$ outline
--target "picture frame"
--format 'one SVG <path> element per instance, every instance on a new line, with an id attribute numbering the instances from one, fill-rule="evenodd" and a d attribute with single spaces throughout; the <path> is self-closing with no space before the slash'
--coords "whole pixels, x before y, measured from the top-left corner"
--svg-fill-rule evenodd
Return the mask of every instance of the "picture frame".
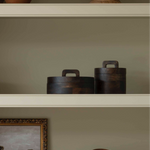
<path id="1" fill-rule="evenodd" d="M 38 119 L 34 118 L 28 119 L 6 119 L 0 118 L 0 142 L 0 146 L 4 146 L 4 150 L 5 150 L 5 146 L 1 144 L 9 145 L 9 140 L 11 144 L 13 139 L 15 149 L 18 149 L 16 148 L 17 144 L 25 148 L 22 148 L 23 149 L 31 149 L 33 148 L 31 147 L 25 147 L 25 144 L 24 144 L 23 139 L 27 143 L 26 145 L 32 145 L 28 143 L 35 143 L 36 147 L 39 147 L 36 149 L 43 150 L 47 150 L 48 146 L 48 119 Z M 14 136 L 15 134 L 16 141 L 14 140 Z M 5 134 L 7 131 L 7 136 L 5 136 Z M 18 142 L 20 139 L 20 141 L 22 140 L 22 142 Z M 6 142 L 7 139 L 7 144 L 5 144 Z M 17 148 L 20 150 L 21 148 Z M 22 143 L 22 145 L 19 144 Z M 7 149 L 9 149 L 8 146 Z M 34 141 L 31 140 L 33 139 Z M 40 140 L 40 145 L 39 143 Z M 4 139 L 5 137 L 5 141 Z M 38 141 L 35 141 L 36 140 Z"/>

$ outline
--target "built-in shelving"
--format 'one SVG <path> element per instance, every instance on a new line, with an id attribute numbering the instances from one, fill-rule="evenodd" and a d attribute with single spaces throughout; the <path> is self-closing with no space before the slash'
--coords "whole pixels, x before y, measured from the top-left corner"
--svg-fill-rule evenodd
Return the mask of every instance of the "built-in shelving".
<path id="1" fill-rule="evenodd" d="M 75 94 L 69 95 L 49 95 L 43 94 L 27 95 L 21 94 L 23 95 L 0 95 L 0 107 L 149 107 L 150 105 L 150 95 L 148 94 L 120 95 L 73 95 Z"/>
<path id="2" fill-rule="evenodd" d="M 91 4 L 85 3 L 87 4 L 0 4 L 0 17 L 21 17 L 19 18 L 26 17 L 63 17 L 150 17 L 149 8 L 150 4 L 123 4 L 125 3 L 117 4 Z M 5 94 L 7 95 L 0 95 L 0 107 L 149 107 L 150 105 L 149 94 L 119 95 L 56 95 L 36 94 L 32 95 L 26 94 L 18 95 L 20 94 L 11 95 Z M 5 51 L 4 47 L 8 49 L 10 48 L 3 44 L 2 44 L 2 49 L 4 49 L 3 54 Z M 34 24 L 29 24 L 30 28 L 34 28 Z M 27 27 L 26 34 L 30 33 L 30 31 Z M 124 38 L 125 42 L 130 44 L 127 39 Z M 117 35 L 111 35 L 108 36 L 112 38 Z M 4 37 L 10 37 L 10 33 L 7 31 L 8 36 Z M 131 34 L 133 40 L 134 38 L 135 34 Z M 106 38 L 103 32 L 104 42 Z M 126 32 L 131 33 L 130 30 L 126 30 Z M 8 39 L 7 44 L 12 40 Z M 104 30 L 104 26 L 99 27 Z M 45 34 L 44 29 L 43 32 L 38 32 Z M 35 43 L 39 42 L 37 38 Z M 15 29 L 18 30 L 18 28 L 16 25 Z M 103 45 L 102 49 L 107 46 Z M 97 39 L 97 35 L 93 38 Z M 109 23 L 110 25 L 112 20 L 111 19 Z M 20 25 L 22 20 L 20 18 Z M 144 24 L 141 28 L 146 26 Z M 36 29 L 33 33 L 37 32 Z M 74 30 L 75 33 L 78 30 Z M 120 37 L 118 34 L 118 40 Z M 18 43 L 17 37 L 16 39 L 17 43 Z M 136 61 L 138 58 L 136 55 Z M 145 88 L 145 85 L 141 86 Z M 145 45 L 143 42 L 142 46 Z M 142 57 L 145 58 L 144 54 Z M 39 70 L 41 71 L 42 66 Z M 81 23 L 82 27 L 84 25 Z M 3 30 L 4 25 L 2 25 Z M 43 25 L 43 30 L 45 27 Z M 99 33 L 99 38 L 101 35 Z M 123 36 L 127 34 L 122 34 Z M 105 25 L 104 19 L 103 22 Z M 49 45 L 44 46 L 48 47 Z M 34 84 L 37 81 L 35 80 Z M 48 22 L 44 23 L 44 25 Z M 21 36 L 23 35 L 18 34 Z M 123 25 L 126 26 L 126 24 Z M 127 20 L 130 21 L 132 20 Z M 136 29 L 135 32 L 136 34 Z M 6 33 L 1 33 L 4 34 Z M 29 57 L 28 60 L 29 62 Z M 19 86 L 19 81 L 18 84 Z"/>
<path id="3" fill-rule="evenodd" d="M 150 103 L 150 99 L 149 88 L 149 74 L 148 41 L 149 4 L 125 4 L 120 4 L 0 4 L 0 34 L 0 49 L 1 55 L 0 59 L 1 69 L 0 92 L 5 94 L 0 94 L 0 118 L 48 118 L 48 149 L 60 149 L 64 150 L 69 149 L 78 150 L 83 149 L 93 149 L 99 147 L 104 147 L 108 149 L 115 150 L 126 149 L 131 150 L 147 149 L 149 144 L 148 133 L 148 122 Z M 46 93 L 46 76 L 59 76 L 64 67 L 73 68 L 79 67 L 83 75 L 90 74 L 95 67 L 101 67 L 102 60 L 109 59 L 114 58 L 120 61 L 122 66 L 127 68 L 127 93 L 133 94 L 79 94 L 58 95 L 52 94 L 25 94 L 28 93 Z M 77 18 L 71 19 L 74 17 L 92 17 L 87 19 Z M 69 17 L 67 18 L 47 18 L 49 17 Z M 37 17 L 32 19 L 27 17 Z"/>
<path id="4" fill-rule="evenodd" d="M 123 3 L 119 4 L 93 4 L 88 3 L 84 4 L 0 4 L 0 17 L 146 17 L 150 16 L 149 11 L 149 7 L 150 5 L 145 3 L 141 4 L 135 3 L 137 4 L 127 4 Z"/>

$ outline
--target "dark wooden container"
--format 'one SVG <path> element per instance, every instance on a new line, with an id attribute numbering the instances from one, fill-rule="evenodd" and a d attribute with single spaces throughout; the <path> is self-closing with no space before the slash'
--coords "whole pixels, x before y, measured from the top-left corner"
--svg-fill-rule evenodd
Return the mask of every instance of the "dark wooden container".
<path id="1" fill-rule="evenodd" d="M 4 147 L 0 146 L 0 150 L 4 150 Z"/>
<path id="2" fill-rule="evenodd" d="M 109 150 L 107 149 L 99 148 L 97 149 L 93 149 L 96 150 Z"/>
<path id="3" fill-rule="evenodd" d="M 98 94 L 125 94 L 126 92 L 126 69 L 124 68 L 119 68 L 119 64 L 118 61 L 104 61 L 103 64 L 103 68 L 95 68 L 95 93 Z M 115 68 L 106 68 L 108 64 L 114 64 L 115 66 Z"/>
<path id="4" fill-rule="evenodd" d="M 6 3 L 30 3 L 32 1 L 30 0 L 5 0 Z"/>
<path id="5" fill-rule="evenodd" d="M 94 94 L 94 78 L 92 77 L 80 77 L 80 74 L 78 70 L 63 70 L 62 75 L 62 77 L 48 77 L 47 88 L 47 94 Z M 69 73 L 73 73 L 76 74 L 76 77 L 69 77 L 65 75 Z"/>

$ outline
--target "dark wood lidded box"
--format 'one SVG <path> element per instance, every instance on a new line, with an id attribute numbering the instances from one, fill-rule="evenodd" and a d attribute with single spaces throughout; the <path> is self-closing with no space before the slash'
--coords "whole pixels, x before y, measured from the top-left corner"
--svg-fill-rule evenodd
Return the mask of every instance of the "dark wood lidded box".
<path id="1" fill-rule="evenodd" d="M 4 150 L 4 147 L 0 146 L 0 150 Z"/>
<path id="2" fill-rule="evenodd" d="M 92 77 L 80 77 L 80 74 L 78 70 L 63 70 L 62 75 L 62 77 L 48 77 L 47 88 L 47 94 L 94 94 L 94 78 Z M 65 75 L 69 73 L 73 73 L 76 74 L 76 77 L 69 77 Z"/>
<path id="3" fill-rule="evenodd" d="M 93 150 L 107 150 L 109 149 L 98 148 L 96 149 Z"/>
<path id="4" fill-rule="evenodd" d="M 104 61 L 103 64 L 103 68 L 95 68 L 95 93 L 98 94 L 126 94 L 126 69 L 124 68 L 119 68 L 119 64 L 118 61 Z M 111 64 L 115 65 L 115 68 L 106 68 L 108 64 Z"/>

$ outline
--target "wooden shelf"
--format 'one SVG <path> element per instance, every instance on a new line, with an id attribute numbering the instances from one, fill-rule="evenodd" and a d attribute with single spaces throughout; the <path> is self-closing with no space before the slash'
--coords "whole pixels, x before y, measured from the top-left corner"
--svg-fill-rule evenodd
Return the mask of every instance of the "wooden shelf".
<path id="1" fill-rule="evenodd" d="M 135 94 L 127 95 L 129 94 L 123 95 L 57 95 L 37 94 L 34 95 L 30 94 L 24 94 L 26 95 L 20 94 L 22 95 L 16 94 L 17 95 L 12 94 L 14 95 L 0 95 L 0 107 L 149 107 L 150 105 L 150 95 L 148 94 Z"/>
<path id="2" fill-rule="evenodd" d="M 146 3 L 140 4 L 139 3 L 133 4 L 122 4 L 93 4 L 89 3 L 83 4 L 84 3 L 80 4 L 0 4 L 0 17 L 148 17 L 150 16 L 149 12 L 149 8 L 150 4 Z"/>

